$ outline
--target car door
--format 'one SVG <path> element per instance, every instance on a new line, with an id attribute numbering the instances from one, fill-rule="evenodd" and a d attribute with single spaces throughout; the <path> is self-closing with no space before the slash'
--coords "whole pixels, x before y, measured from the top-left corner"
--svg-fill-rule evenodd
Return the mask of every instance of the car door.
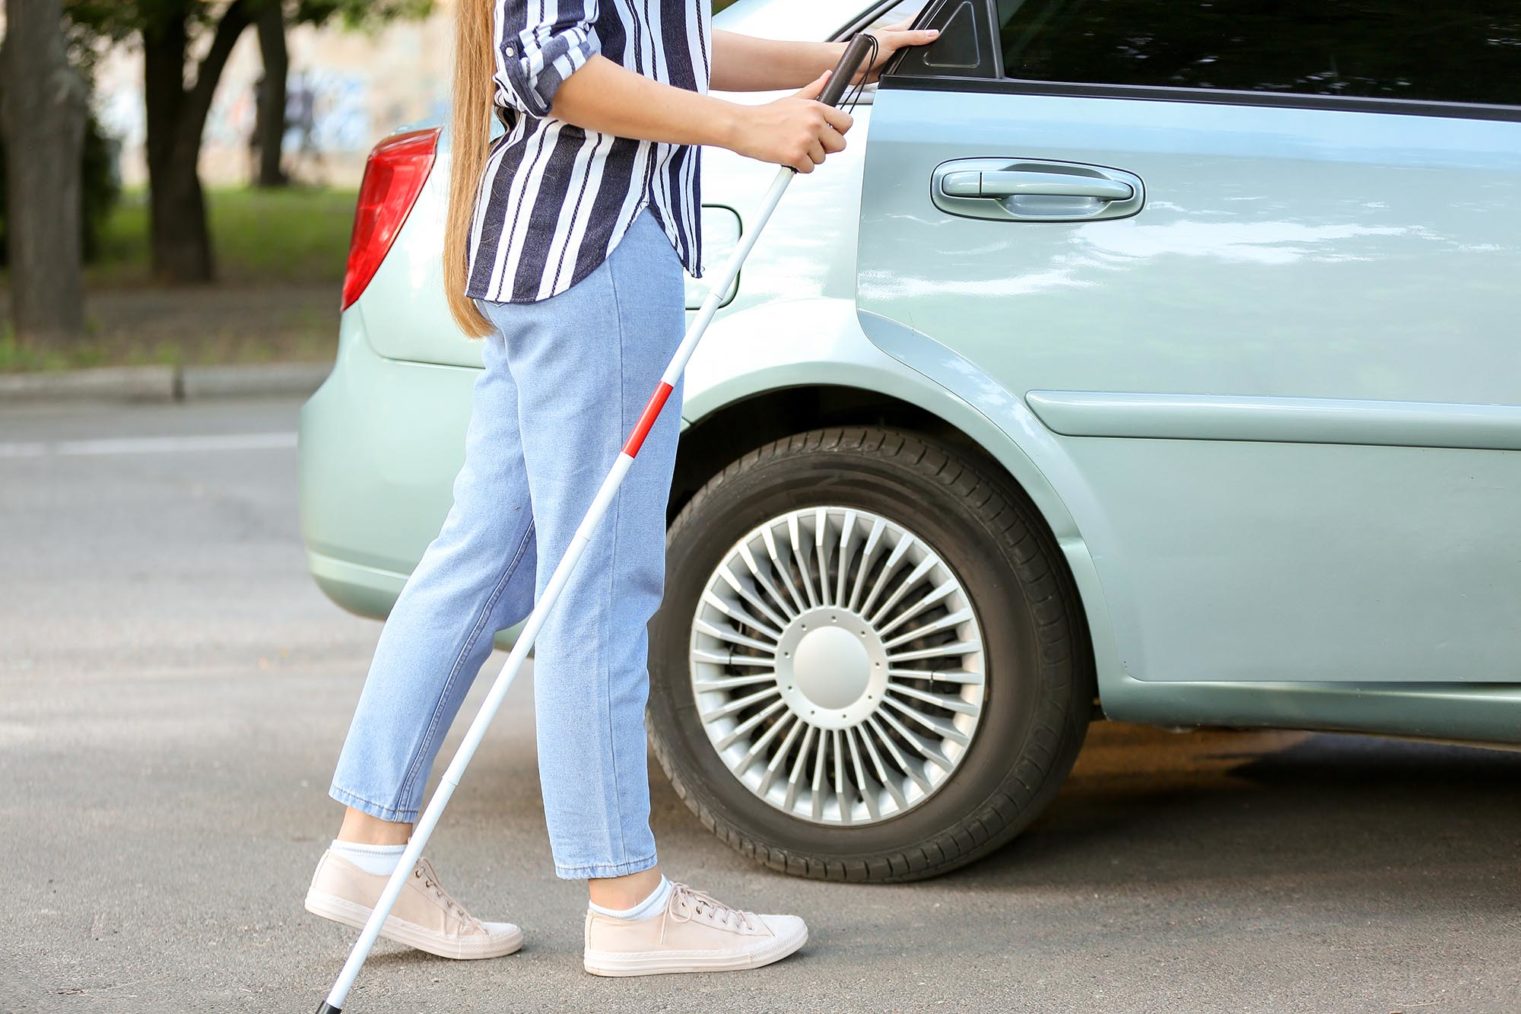
<path id="1" fill-rule="evenodd" d="M 923 366 L 949 355 L 971 401 L 1011 395 L 1043 435 L 1025 448 L 1066 499 L 1101 582 L 1122 672 L 1152 681 L 1521 681 L 1521 336 L 1515 304 L 1521 252 L 1521 13 L 1498 1 L 1451 8 L 1322 0 L 1182 4 L 1141 0 L 943 0 L 920 19 L 943 30 L 938 43 L 895 59 L 877 92 L 863 184 L 857 287 L 864 325 L 885 321 L 918 339 L 890 350 Z"/>

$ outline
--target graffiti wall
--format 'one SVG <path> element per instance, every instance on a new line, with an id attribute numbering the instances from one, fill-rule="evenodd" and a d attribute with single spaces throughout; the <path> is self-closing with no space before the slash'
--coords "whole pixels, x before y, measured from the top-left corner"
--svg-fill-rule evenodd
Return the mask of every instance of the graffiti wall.
<path id="1" fill-rule="evenodd" d="M 401 125 L 441 120 L 447 113 L 450 69 L 452 4 L 445 3 L 428 19 L 367 31 L 298 27 L 289 34 L 290 67 L 284 148 L 286 169 L 300 182 L 340 185 L 357 185 L 368 151 L 378 139 Z M 262 69 L 254 34 L 249 30 L 238 45 L 220 81 L 206 127 L 201 168 L 203 179 L 212 186 L 246 183 L 252 169 L 256 95 Z M 97 77 L 97 110 L 105 127 L 122 141 L 122 176 L 129 186 L 145 183 L 143 83 L 140 53 L 123 46 L 104 59 Z"/>

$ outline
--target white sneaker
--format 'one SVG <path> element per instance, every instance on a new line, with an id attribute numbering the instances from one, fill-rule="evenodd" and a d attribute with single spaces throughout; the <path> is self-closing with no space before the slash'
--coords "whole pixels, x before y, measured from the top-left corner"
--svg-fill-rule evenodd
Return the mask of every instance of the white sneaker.
<path id="1" fill-rule="evenodd" d="M 380 936 L 443 957 L 457 959 L 495 958 L 519 950 L 524 939 L 520 928 L 510 923 L 483 922 L 475 918 L 443 889 L 429 860 L 419 860 L 382 928 Z M 390 877 L 369 873 L 329 850 L 321 857 L 304 904 L 307 911 L 357 929 L 363 929 Z"/>
<path id="2" fill-rule="evenodd" d="M 759 915 L 729 907 L 683 884 L 675 882 L 664 910 L 643 919 L 620 919 L 589 910 L 586 917 L 584 968 L 595 975 L 630 976 L 665 973 L 727 971 L 761 967 L 792 954 L 807 942 L 807 927 L 801 918 L 788 915 Z"/>

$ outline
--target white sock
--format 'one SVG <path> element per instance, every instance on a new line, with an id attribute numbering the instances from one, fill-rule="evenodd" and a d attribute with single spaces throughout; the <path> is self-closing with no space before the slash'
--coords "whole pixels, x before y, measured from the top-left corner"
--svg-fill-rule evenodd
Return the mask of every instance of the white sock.
<path id="1" fill-rule="evenodd" d="M 370 874 L 388 876 L 393 873 L 405 850 L 405 845 L 379 845 L 342 841 L 335 839 L 329 849 Z"/>
<path id="2" fill-rule="evenodd" d="M 630 908 L 620 910 L 610 909 L 588 901 L 589 908 L 596 913 L 613 918 L 636 920 L 652 917 L 665 907 L 672 890 L 672 884 L 662 875 L 660 883 L 646 899 Z"/>

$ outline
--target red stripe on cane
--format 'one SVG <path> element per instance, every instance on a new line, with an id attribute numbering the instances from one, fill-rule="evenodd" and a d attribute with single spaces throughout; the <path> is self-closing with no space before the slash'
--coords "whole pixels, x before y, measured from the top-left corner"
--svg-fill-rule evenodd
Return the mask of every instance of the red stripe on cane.
<path id="1" fill-rule="evenodd" d="M 636 457 L 644 440 L 660 413 L 669 395 L 673 389 L 671 385 L 662 381 L 647 404 L 639 421 L 624 447 L 622 452 L 631 457 Z"/>

